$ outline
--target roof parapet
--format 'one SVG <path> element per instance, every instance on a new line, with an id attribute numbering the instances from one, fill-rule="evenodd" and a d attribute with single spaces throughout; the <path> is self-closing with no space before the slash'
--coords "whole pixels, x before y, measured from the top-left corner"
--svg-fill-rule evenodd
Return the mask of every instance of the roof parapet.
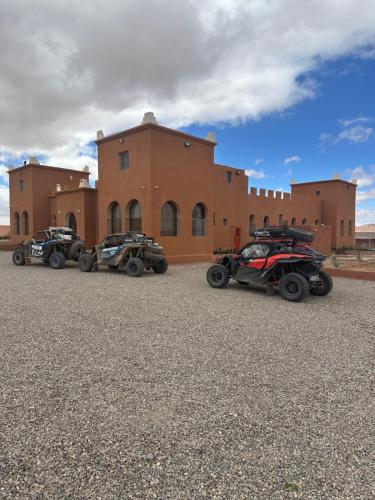
<path id="1" fill-rule="evenodd" d="M 261 188 L 260 188 L 258 193 L 258 187 L 250 187 L 248 194 L 250 196 L 255 196 L 259 198 L 278 199 L 278 200 L 283 199 L 291 199 L 291 193 L 287 193 L 282 191 L 268 190 Z"/>

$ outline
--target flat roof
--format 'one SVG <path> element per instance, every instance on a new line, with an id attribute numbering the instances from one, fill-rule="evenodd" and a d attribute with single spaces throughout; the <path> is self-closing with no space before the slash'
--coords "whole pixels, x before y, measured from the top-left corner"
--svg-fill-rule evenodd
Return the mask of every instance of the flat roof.
<path id="1" fill-rule="evenodd" d="M 64 171 L 84 174 L 86 175 L 90 175 L 90 172 L 84 171 L 85 170 L 70 169 L 62 167 L 51 166 L 47 165 L 31 163 L 27 163 L 26 165 L 21 165 L 20 167 L 16 167 L 13 169 L 8 170 L 8 174 L 9 174 L 30 168 L 34 167 L 38 168 L 49 169 Z"/>
<path id="2" fill-rule="evenodd" d="M 65 194 L 70 194 L 74 192 L 82 192 L 86 191 L 95 192 L 97 191 L 97 188 L 88 186 L 85 186 L 81 187 L 74 187 L 66 189 L 62 189 L 61 191 L 55 191 L 50 194 L 49 197 L 50 198 L 57 196 L 61 196 Z"/>
<path id="3" fill-rule="evenodd" d="M 375 232 L 355 232 L 355 238 L 358 239 L 375 239 Z"/>
<path id="4" fill-rule="evenodd" d="M 108 142 L 117 138 L 120 138 L 125 135 L 129 135 L 135 133 L 140 132 L 144 130 L 151 129 L 178 136 L 183 138 L 192 140 L 206 144 L 207 145 L 214 146 L 218 143 L 201 138 L 173 129 L 153 123 L 145 123 L 129 129 L 109 135 L 95 141 L 97 145 L 98 144 Z"/>
<path id="5" fill-rule="evenodd" d="M 335 182 L 339 182 L 352 185 L 354 186 L 358 186 L 355 183 L 341 179 L 331 179 L 329 180 L 313 181 L 298 183 L 292 183 L 289 185 L 294 186 L 317 184 L 330 183 Z"/>
<path id="6" fill-rule="evenodd" d="M 230 166 L 223 164 L 218 163 L 214 163 L 214 166 L 232 171 L 236 173 L 237 172 L 239 172 L 239 176 L 241 174 L 245 174 L 245 170 L 242 168 L 241 168 Z"/>

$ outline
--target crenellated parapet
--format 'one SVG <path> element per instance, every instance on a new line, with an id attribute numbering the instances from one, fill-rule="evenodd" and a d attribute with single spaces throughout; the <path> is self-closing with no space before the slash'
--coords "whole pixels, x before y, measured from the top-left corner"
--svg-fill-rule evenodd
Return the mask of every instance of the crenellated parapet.
<path id="1" fill-rule="evenodd" d="M 291 200 L 291 193 L 279 191 L 269 190 L 267 190 L 263 188 L 259 188 L 259 192 L 257 187 L 250 187 L 248 193 L 249 197 L 255 197 L 259 199 L 260 198 L 282 200 Z"/>

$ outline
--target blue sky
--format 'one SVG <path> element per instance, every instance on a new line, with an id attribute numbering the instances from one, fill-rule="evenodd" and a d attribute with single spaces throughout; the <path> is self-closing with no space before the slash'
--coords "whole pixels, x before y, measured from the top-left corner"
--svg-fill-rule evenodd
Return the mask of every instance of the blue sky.
<path id="1" fill-rule="evenodd" d="M 204 0 L 157 0 L 106 0 L 104 9 L 102 0 L 83 0 L 73 3 L 54 0 L 0 2 L 0 225 L 10 220 L 6 170 L 11 165 L 19 165 L 32 154 L 50 165 L 81 169 L 87 164 L 96 179 L 97 165 L 93 143 L 99 128 L 107 135 L 139 124 L 145 111 L 154 111 L 160 124 L 205 137 L 208 131 L 215 131 L 217 139 L 216 162 L 244 168 L 250 177 L 250 184 L 259 187 L 288 190 L 290 180 L 303 181 L 330 178 L 338 173 L 345 179 L 358 178 L 357 223 L 375 223 L 375 101 L 375 0 L 342 0 L 333 3 L 322 0 Z"/>
<path id="2" fill-rule="evenodd" d="M 367 192 L 375 187 L 375 59 L 340 58 L 339 60 L 323 65 L 307 77 L 315 79 L 316 95 L 280 113 L 274 113 L 258 120 L 214 129 L 216 133 L 217 146 L 215 156 L 217 162 L 250 170 L 254 170 L 260 175 L 250 176 L 249 185 L 274 189 L 281 188 L 287 191 L 291 189 L 289 183 L 293 179 L 299 182 L 327 179 L 338 174 L 344 179 L 359 179 L 359 192 Z M 359 221 L 375 223 L 375 193 L 371 198 L 358 203 Z M 183 128 L 194 135 L 205 136 L 212 127 L 193 126 Z"/>

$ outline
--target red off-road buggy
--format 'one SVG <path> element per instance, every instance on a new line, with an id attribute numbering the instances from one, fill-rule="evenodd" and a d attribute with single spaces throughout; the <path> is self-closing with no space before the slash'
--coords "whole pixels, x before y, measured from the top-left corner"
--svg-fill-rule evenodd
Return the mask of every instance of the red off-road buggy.
<path id="1" fill-rule="evenodd" d="M 207 270 L 207 281 L 213 288 L 222 288 L 227 287 L 230 277 L 242 284 L 266 285 L 268 290 L 272 291 L 277 286 L 282 297 L 287 300 L 297 302 L 302 300 L 309 294 L 323 296 L 327 295 L 332 289 L 332 280 L 329 274 L 320 268 L 326 257 L 309 246 L 314 238 L 313 233 L 291 228 L 270 227 L 253 232 L 254 240 L 245 245 L 236 255 L 222 257 L 218 262 Z"/>

